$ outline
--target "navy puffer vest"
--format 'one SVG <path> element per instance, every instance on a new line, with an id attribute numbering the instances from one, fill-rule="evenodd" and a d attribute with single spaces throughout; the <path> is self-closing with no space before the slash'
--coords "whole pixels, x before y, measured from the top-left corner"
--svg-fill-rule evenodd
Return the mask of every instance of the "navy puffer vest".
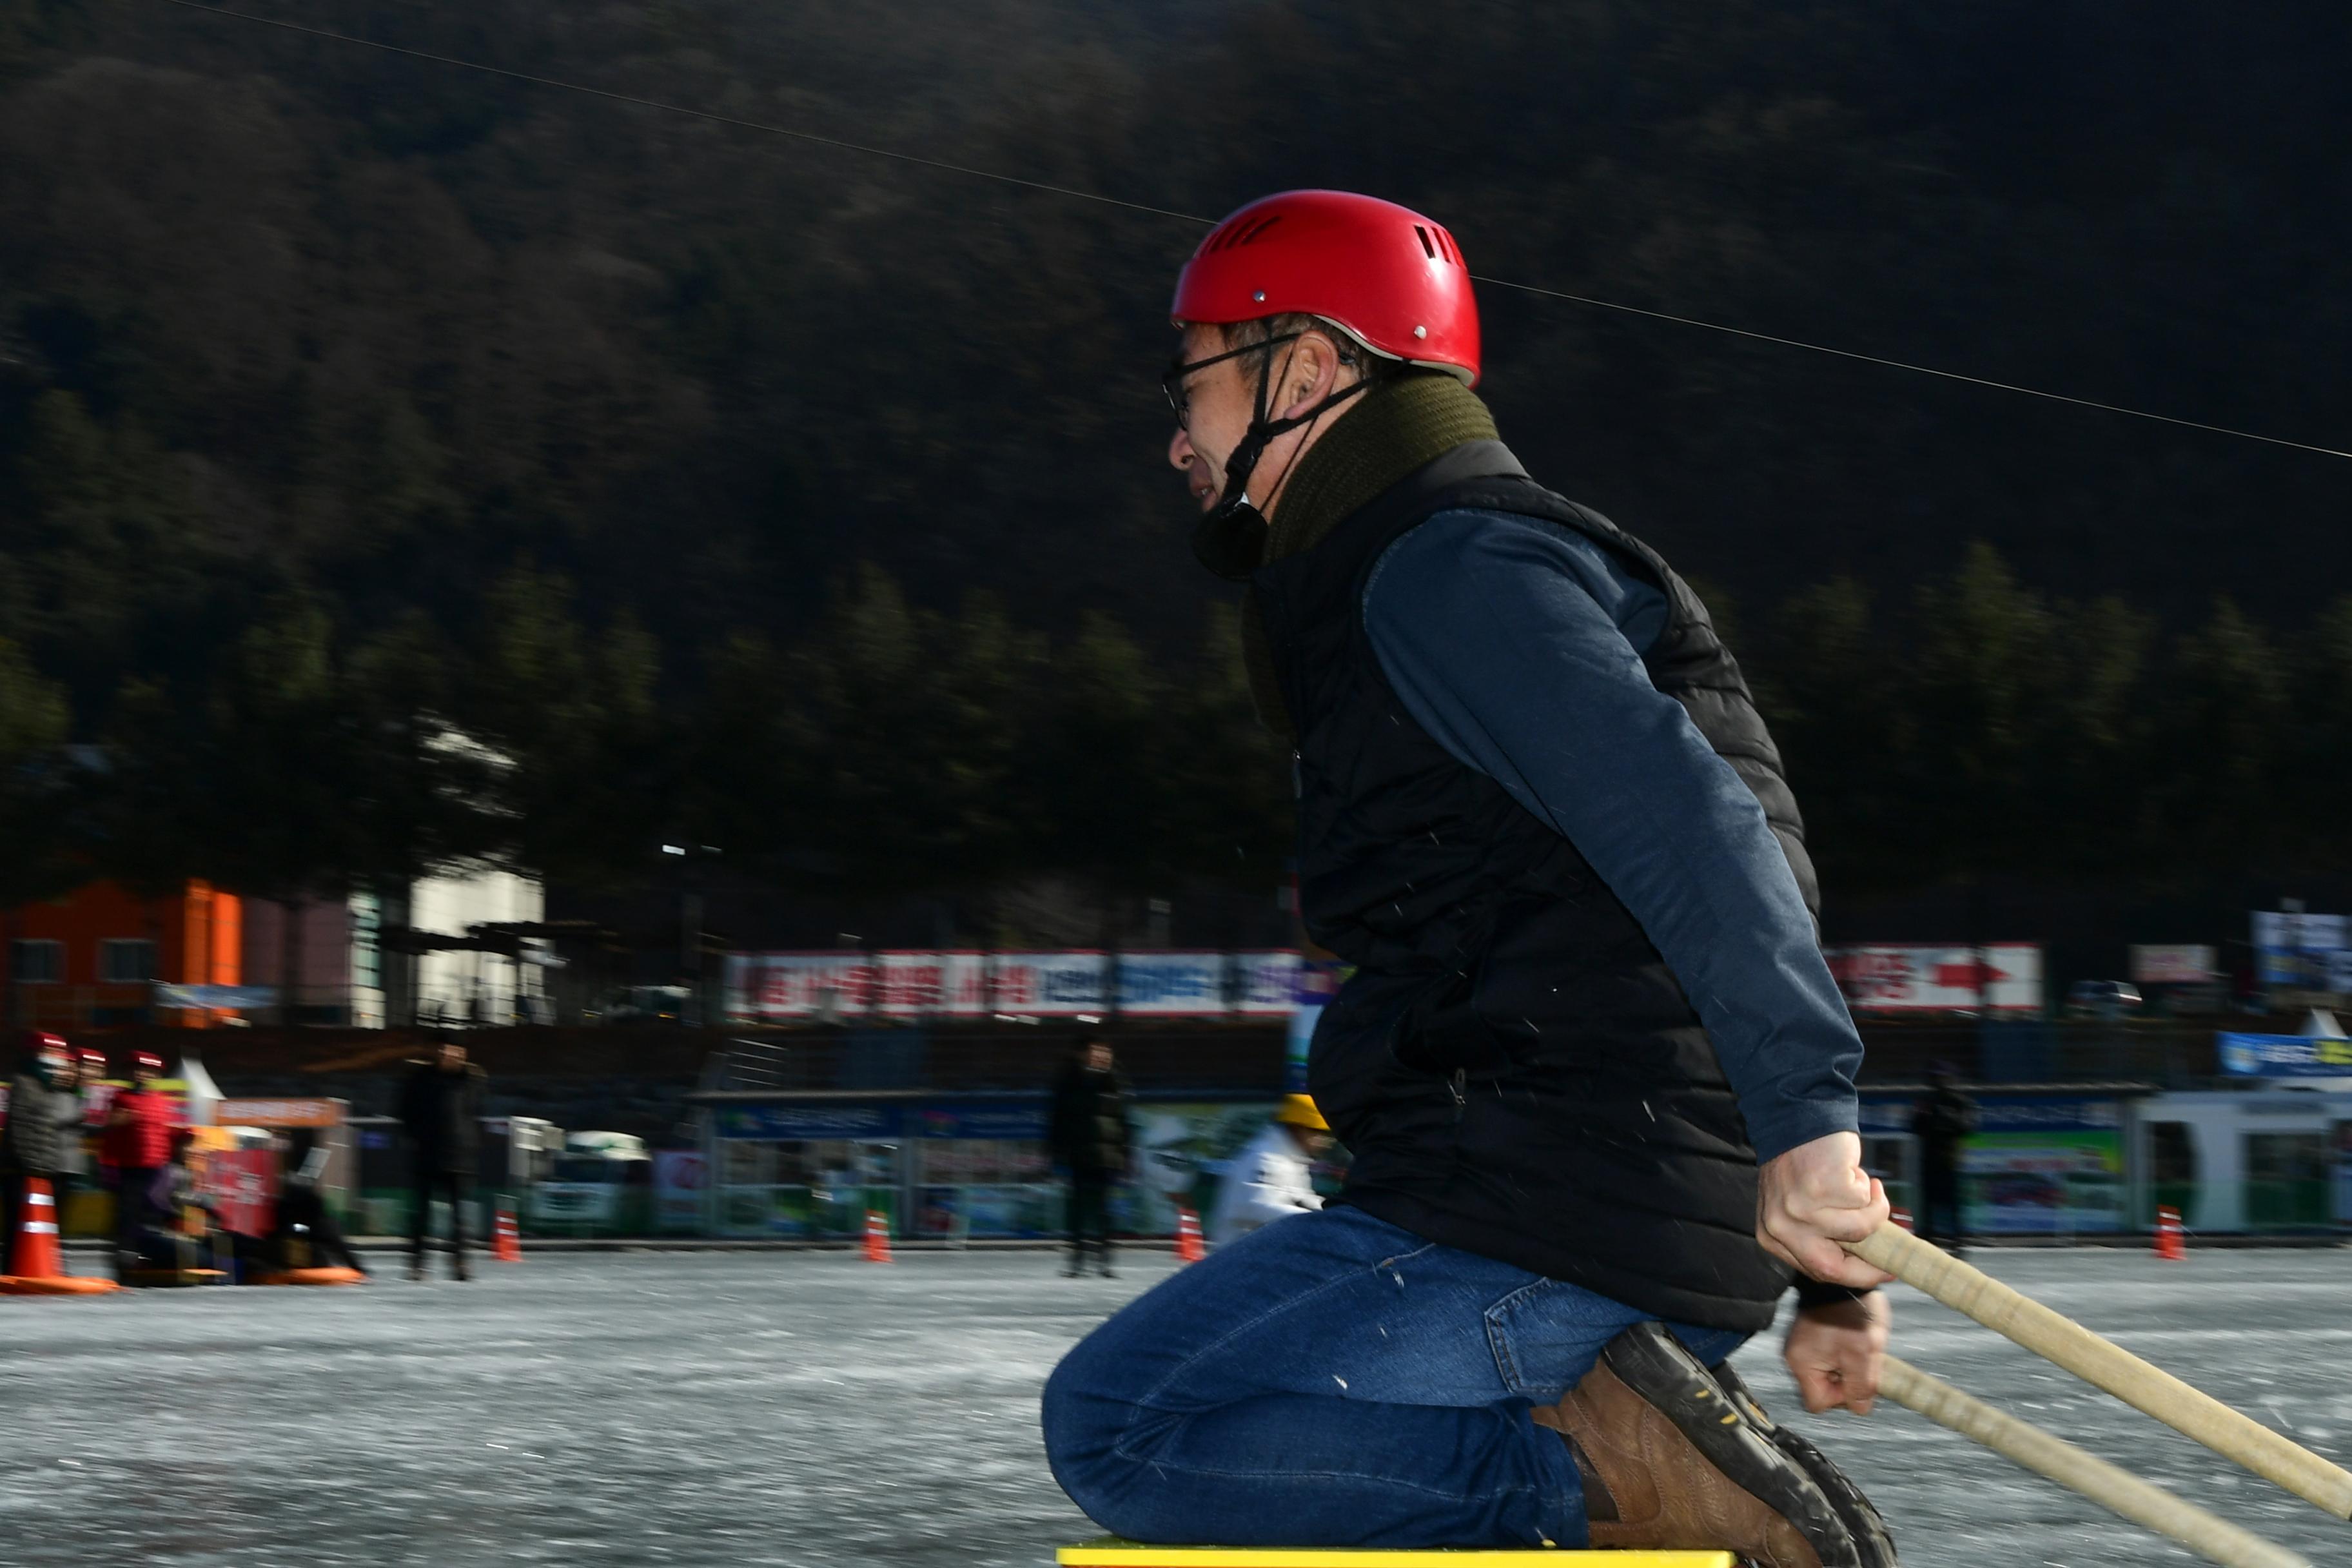
<path id="1" fill-rule="evenodd" d="M 1359 968 L 1320 1019 L 1309 1064 L 1313 1095 L 1354 1159 L 1342 1200 L 1426 1237 L 1578 1284 L 1669 1320 L 1751 1331 L 1768 1325 L 1789 1275 L 1753 1241 L 1757 1171 L 1738 1108 L 1699 1017 L 1641 926 L 1567 839 L 1424 732 L 1389 686 L 1362 621 L 1366 580 L 1387 546 L 1441 510 L 1495 510 L 1541 519 L 1599 542 L 1669 596 L 1669 621 L 1643 660 L 1655 687 L 1682 702 L 1705 739 L 1755 791 L 1813 910 L 1817 887 L 1778 753 L 1740 673 L 1696 595 L 1658 554 L 1601 516 L 1536 486 L 1498 442 L 1456 447 L 1339 523 L 1311 548 L 1261 568 L 1252 580 L 1281 696 L 1297 739 L 1301 910 L 1311 936 Z"/>

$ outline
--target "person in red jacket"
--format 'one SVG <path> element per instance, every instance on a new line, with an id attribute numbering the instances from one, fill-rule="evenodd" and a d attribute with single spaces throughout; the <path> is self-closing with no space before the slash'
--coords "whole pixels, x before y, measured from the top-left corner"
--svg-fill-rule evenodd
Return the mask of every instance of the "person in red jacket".
<path id="1" fill-rule="evenodd" d="M 114 1173 L 117 1196 L 116 1232 L 118 1256 L 136 1253 L 138 1237 L 151 1221 L 152 1195 L 159 1171 L 173 1161 L 173 1103 L 153 1086 L 163 1068 L 162 1058 L 142 1050 L 135 1056 L 131 1068 L 132 1087 L 114 1100 L 101 1141 L 102 1160 Z"/>

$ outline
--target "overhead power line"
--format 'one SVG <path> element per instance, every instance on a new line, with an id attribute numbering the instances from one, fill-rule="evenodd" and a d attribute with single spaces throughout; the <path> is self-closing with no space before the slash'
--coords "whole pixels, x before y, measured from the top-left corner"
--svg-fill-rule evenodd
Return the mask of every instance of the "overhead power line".
<path id="1" fill-rule="evenodd" d="M 184 8 L 436 64 L 804 142 L 1209 227 L 1214 218 L 1013 174 L 469 60 L 192 0 L 164 0 Z M 2326 456 L 2352 458 L 2352 452 L 1855 351 L 1474 272 L 1474 280 L 1485 285 L 2050 401 Z"/>

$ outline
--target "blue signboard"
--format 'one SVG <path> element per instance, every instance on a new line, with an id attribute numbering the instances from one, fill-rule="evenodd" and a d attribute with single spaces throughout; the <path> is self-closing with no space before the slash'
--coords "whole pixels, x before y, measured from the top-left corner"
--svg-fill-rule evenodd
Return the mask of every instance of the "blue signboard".
<path id="1" fill-rule="evenodd" d="M 2115 1097 L 1990 1093 L 1976 1094 L 1979 1133 L 2047 1132 L 2092 1132 L 2115 1131 L 2122 1125 L 2120 1100 Z M 1908 1133 L 1917 1098 L 1910 1095 L 1892 1097 L 1864 1092 L 1860 1107 L 1861 1131 L 1870 1134 Z"/>
<path id="2" fill-rule="evenodd" d="M 925 1107 L 918 1116 L 918 1135 L 927 1138 L 1045 1142 L 1048 1136 L 1049 1110 L 1043 1100 L 1004 1104 L 971 1104 Z"/>
<path id="3" fill-rule="evenodd" d="M 715 1132 L 719 1138 L 783 1142 L 852 1141 L 893 1141 L 899 1138 L 903 1121 L 900 1107 L 892 1105 L 735 1104 L 717 1107 L 714 1113 Z"/>
<path id="4" fill-rule="evenodd" d="M 2221 1066 L 2224 1074 L 2258 1077 L 2352 1077 L 2352 1038 L 2219 1032 L 2217 1036 Z"/>

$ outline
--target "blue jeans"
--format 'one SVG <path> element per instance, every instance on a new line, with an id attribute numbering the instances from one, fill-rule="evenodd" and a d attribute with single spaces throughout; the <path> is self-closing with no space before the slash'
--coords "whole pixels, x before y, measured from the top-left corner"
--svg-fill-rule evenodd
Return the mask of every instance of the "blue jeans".
<path id="1" fill-rule="evenodd" d="M 1052 1470 L 1073 1501 L 1107 1531 L 1148 1543 L 1395 1548 L 1583 1546 L 1587 1541 L 1581 1483 L 1560 1436 L 1530 1422 L 1531 1405 L 1556 1403 L 1590 1371 L 1606 1342 L 1648 1315 L 1576 1286 L 1422 1238 L 1349 1207 L 1282 1220 L 1243 1237 L 1141 1296 L 1070 1351 L 1045 1384 L 1042 1420 Z M 1701 1361 L 1713 1366 L 1745 1341 L 1742 1332 L 1671 1325 Z"/>

